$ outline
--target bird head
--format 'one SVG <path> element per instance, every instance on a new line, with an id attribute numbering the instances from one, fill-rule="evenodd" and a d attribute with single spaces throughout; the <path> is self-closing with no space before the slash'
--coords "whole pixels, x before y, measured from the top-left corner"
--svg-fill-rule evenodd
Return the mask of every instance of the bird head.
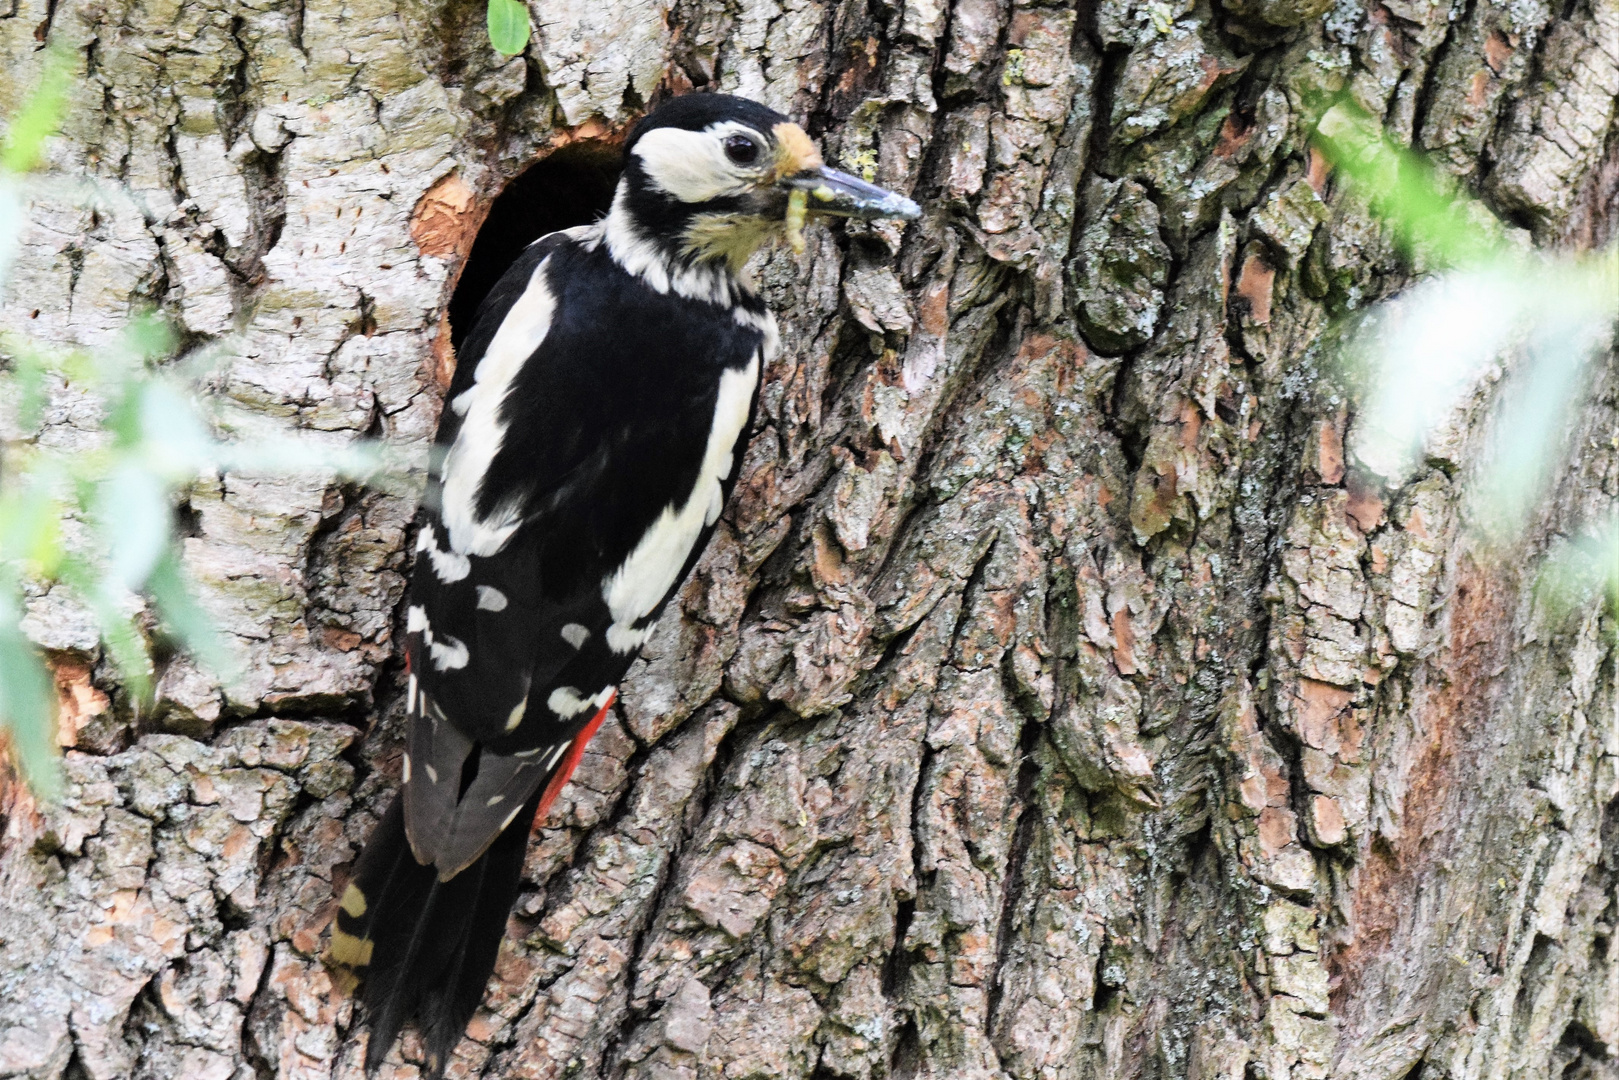
<path id="1" fill-rule="evenodd" d="M 758 103 L 729 95 L 701 93 L 674 98 L 641 120 L 626 143 L 625 167 L 615 199 L 614 216 L 623 215 L 639 241 L 656 244 L 673 258 L 687 262 L 724 262 L 735 272 L 764 242 L 776 236 L 792 236 L 806 213 L 870 220 L 884 218 L 915 220 L 921 211 L 913 201 L 825 165 L 813 141 L 797 123 Z"/>

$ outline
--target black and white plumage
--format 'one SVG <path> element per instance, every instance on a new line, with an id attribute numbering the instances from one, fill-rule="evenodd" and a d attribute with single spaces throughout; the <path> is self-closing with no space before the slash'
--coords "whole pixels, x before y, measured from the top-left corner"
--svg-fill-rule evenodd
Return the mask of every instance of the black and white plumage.
<path id="1" fill-rule="evenodd" d="M 868 217 L 916 217 L 915 204 L 825 167 L 804 131 L 764 106 L 719 94 L 674 99 L 640 124 L 626 144 L 626 165 L 606 220 L 546 236 L 527 249 L 486 298 L 463 344 L 437 438 L 442 455 L 422 510 L 406 618 L 410 731 L 402 764 L 402 793 L 373 836 L 342 899 L 330 956 L 363 979 L 372 1032 L 366 1066 L 379 1064 L 404 1022 L 416 1016 L 426 1041 L 429 1073 L 438 1074 L 481 997 L 517 888 L 530 823 L 558 794 L 671 593 L 700 554 L 734 484 L 761 373 L 777 349 L 776 321 L 742 276 L 742 264 L 760 244 L 788 229 L 789 207 Z"/>

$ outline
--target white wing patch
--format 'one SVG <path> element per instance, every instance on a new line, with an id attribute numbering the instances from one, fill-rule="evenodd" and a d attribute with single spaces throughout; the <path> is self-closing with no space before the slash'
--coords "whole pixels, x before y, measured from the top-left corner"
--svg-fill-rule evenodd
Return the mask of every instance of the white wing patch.
<path id="1" fill-rule="evenodd" d="M 448 531 L 451 550 L 461 555 L 491 556 L 501 550 L 520 524 L 520 507 L 513 502 L 498 507 L 488 519 L 479 518 L 476 504 L 481 483 L 502 446 L 507 427 L 499 411 L 519 372 L 548 333 L 556 301 L 545 280 L 549 256 L 536 267 L 525 290 L 509 310 L 477 366 L 473 386 L 452 400 L 451 407 L 464 418 L 456 439 L 445 458 L 442 519 Z"/>
<path id="2" fill-rule="evenodd" d="M 448 584 L 464 579 L 470 573 L 470 560 L 464 555 L 451 551 L 443 551 L 438 548 L 436 533 L 431 525 L 424 525 L 419 535 L 416 552 L 426 552 L 431 560 L 435 574 L 441 583 Z"/>
<path id="3" fill-rule="evenodd" d="M 780 341 L 778 326 L 773 313 L 769 310 L 753 311 L 739 304 L 732 311 L 733 320 L 740 325 L 757 330 L 762 336 L 761 350 L 763 363 L 767 365 L 774 361 L 779 351 Z"/>
<path id="4" fill-rule="evenodd" d="M 748 417 L 761 363 L 757 353 L 743 369 L 728 369 L 722 373 L 709 438 L 694 488 L 682 506 L 665 508 L 620 567 L 603 581 L 603 597 L 614 620 L 607 632 L 608 646 L 621 655 L 639 647 L 650 634 L 650 628 L 635 629 L 633 625 L 651 613 L 673 587 L 703 527 L 715 522 L 724 505 L 722 482 L 734 468 L 733 451 Z"/>
<path id="5" fill-rule="evenodd" d="M 508 605 L 508 597 L 498 589 L 488 585 L 478 585 L 477 590 L 477 608 L 494 612 L 503 611 Z"/>

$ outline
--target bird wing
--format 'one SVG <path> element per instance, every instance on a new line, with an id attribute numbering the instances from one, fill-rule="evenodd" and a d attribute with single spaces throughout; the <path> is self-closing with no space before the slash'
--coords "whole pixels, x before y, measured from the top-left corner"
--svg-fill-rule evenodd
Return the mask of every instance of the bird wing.
<path id="1" fill-rule="evenodd" d="M 437 441 L 448 453 L 438 464 L 422 511 L 406 622 L 410 732 L 404 772 L 406 831 L 418 862 L 435 865 L 446 879 L 476 860 L 554 770 L 590 715 L 580 708 L 564 716 L 529 701 L 531 688 L 545 689 L 578 654 L 576 643 L 600 622 L 599 582 L 577 579 L 570 587 L 541 589 L 542 535 L 518 521 L 503 544 L 481 547 L 453 534 L 458 523 L 470 532 L 502 510 L 474 497 L 492 494 L 488 475 L 505 439 L 489 434 L 502 421 L 502 404 L 515 388 L 517 374 L 550 333 L 556 301 L 546 270 L 548 260 L 572 242 L 567 233 L 547 236 L 527 249 L 486 298 L 462 348 Z M 517 497 L 529 513 L 549 493 L 588 483 L 605 448 L 588 412 L 579 412 L 566 424 L 526 433 L 521 487 L 503 492 L 508 501 Z"/>
<path id="2" fill-rule="evenodd" d="M 651 291 L 575 234 L 554 234 L 529 249 L 490 295 L 466 339 L 437 440 L 446 448 L 422 513 L 406 624 L 411 722 L 404 820 L 414 854 L 447 877 L 472 863 L 565 761 L 568 749 L 601 712 L 671 591 L 695 559 L 735 476 L 732 452 L 751 408 L 764 337 L 756 323 L 722 309 Z"/>

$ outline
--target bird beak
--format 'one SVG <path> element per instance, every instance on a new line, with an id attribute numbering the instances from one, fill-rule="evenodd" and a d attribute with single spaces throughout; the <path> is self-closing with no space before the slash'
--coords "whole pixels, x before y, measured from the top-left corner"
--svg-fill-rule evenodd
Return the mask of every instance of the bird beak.
<path id="1" fill-rule="evenodd" d="M 807 194 L 807 212 L 842 216 L 865 220 L 889 218 L 911 221 L 917 220 L 921 215 L 920 207 L 912 200 L 866 182 L 855 176 L 826 167 L 820 166 L 783 179 L 779 185 L 789 191 L 800 190 Z"/>

